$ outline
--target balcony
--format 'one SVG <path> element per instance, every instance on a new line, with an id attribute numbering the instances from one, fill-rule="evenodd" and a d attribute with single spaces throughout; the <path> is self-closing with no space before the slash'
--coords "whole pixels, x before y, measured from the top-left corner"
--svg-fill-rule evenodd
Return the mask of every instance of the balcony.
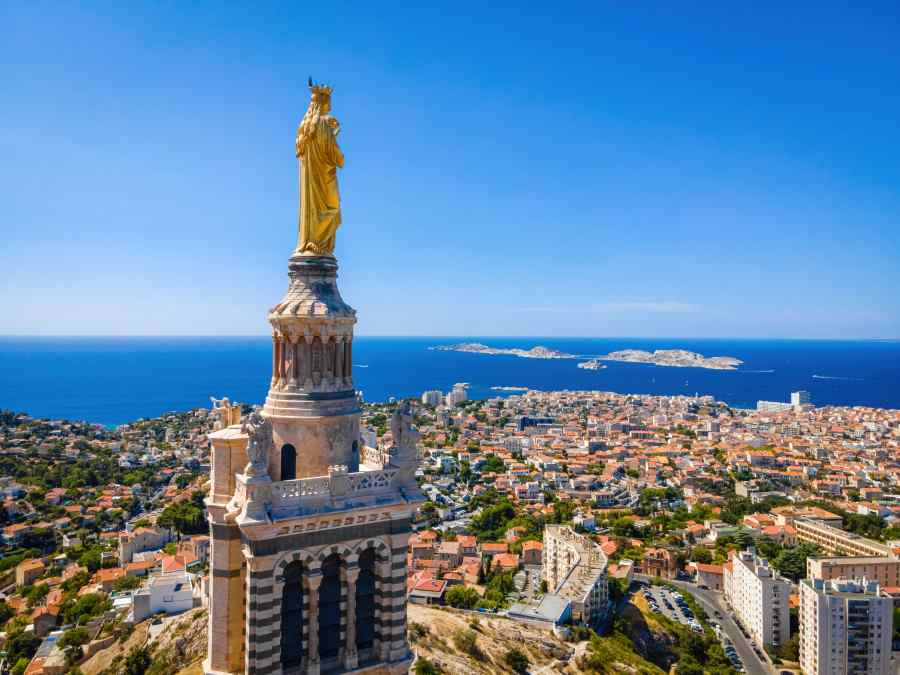
<path id="1" fill-rule="evenodd" d="M 276 511 L 283 509 L 294 509 L 298 507 L 322 505 L 328 502 L 390 494 L 394 487 L 394 480 L 399 472 L 396 468 L 376 471 L 364 471 L 351 473 L 340 470 L 333 470 L 326 476 L 275 482 L 271 483 L 272 508 Z"/>

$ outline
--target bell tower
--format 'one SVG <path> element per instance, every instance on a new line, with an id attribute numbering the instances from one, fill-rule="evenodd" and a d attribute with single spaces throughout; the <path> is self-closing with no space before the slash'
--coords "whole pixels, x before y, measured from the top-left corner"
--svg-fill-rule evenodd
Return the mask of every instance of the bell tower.
<path id="1" fill-rule="evenodd" d="M 340 465 L 357 472 L 359 465 L 359 408 L 352 380 L 352 343 L 356 312 L 343 301 L 337 286 L 337 264 L 334 257 L 296 254 L 289 261 L 289 287 L 285 296 L 267 315 L 272 328 L 273 352 L 272 378 L 262 415 L 272 423 L 275 452 L 269 459 L 269 475 L 276 480 L 289 480 L 327 474 L 329 466 Z"/>
<path id="2" fill-rule="evenodd" d="M 208 653 L 203 669 L 209 674 L 234 674 L 407 673 L 412 658 L 406 638 L 406 554 L 413 516 L 423 498 L 415 479 L 417 437 L 408 407 L 399 407 L 390 423 L 395 447 L 386 453 L 362 446 L 359 428 L 360 408 L 352 380 L 354 310 L 342 300 L 337 284 L 337 263 L 332 253 L 340 215 L 335 171 L 344 161 L 336 145 L 337 123 L 330 115 L 330 89 L 309 81 L 313 99 L 297 135 L 297 153 L 302 162 L 300 239 L 288 263 L 289 286 L 284 297 L 266 316 L 272 328 L 272 376 L 265 404 L 240 421 L 230 414 L 210 437 L 212 464 L 207 510 L 211 529 Z"/>

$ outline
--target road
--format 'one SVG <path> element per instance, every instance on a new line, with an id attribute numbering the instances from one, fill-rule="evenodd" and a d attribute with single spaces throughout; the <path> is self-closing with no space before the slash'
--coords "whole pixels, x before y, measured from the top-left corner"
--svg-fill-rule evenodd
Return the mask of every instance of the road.
<path id="1" fill-rule="evenodd" d="M 725 634 L 733 643 L 746 671 L 750 675 L 771 675 L 773 671 L 769 664 L 761 660 L 754 651 L 749 642 L 735 622 L 730 611 L 725 605 L 721 598 L 721 594 L 708 590 L 701 589 L 692 583 L 672 580 L 670 583 L 691 593 L 706 610 L 710 620 L 717 621 Z M 716 610 L 721 614 L 721 619 L 715 617 Z"/>

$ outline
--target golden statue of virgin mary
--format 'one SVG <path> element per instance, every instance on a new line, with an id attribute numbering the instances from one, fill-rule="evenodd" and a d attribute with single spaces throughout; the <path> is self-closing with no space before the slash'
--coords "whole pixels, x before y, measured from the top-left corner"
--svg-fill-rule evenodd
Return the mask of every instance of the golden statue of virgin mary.
<path id="1" fill-rule="evenodd" d="M 311 101 L 297 132 L 296 141 L 296 155 L 300 161 L 300 202 L 299 239 L 296 253 L 311 255 L 333 255 L 336 231 L 341 223 L 340 199 L 336 171 L 338 167 L 343 167 L 344 157 L 337 143 L 337 136 L 340 130 L 339 122 L 331 115 L 331 87 L 314 84 L 310 77 L 308 84 L 311 94 Z"/>

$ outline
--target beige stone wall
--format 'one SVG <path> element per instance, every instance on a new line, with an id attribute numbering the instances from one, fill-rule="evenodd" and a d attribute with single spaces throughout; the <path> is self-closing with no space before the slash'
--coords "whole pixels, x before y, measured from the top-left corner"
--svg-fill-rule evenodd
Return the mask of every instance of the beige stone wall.
<path id="1" fill-rule="evenodd" d="M 353 453 L 353 444 L 358 438 L 358 415 L 354 415 L 291 420 L 273 419 L 273 450 L 269 458 L 269 475 L 275 480 L 281 480 L 281 447 L 289 442 L 297 451 L 297 478 L 302 478 L 327 475 L 329 465 L 347 465 L 350 472 L 358 470 L 359 452 Z"/>

